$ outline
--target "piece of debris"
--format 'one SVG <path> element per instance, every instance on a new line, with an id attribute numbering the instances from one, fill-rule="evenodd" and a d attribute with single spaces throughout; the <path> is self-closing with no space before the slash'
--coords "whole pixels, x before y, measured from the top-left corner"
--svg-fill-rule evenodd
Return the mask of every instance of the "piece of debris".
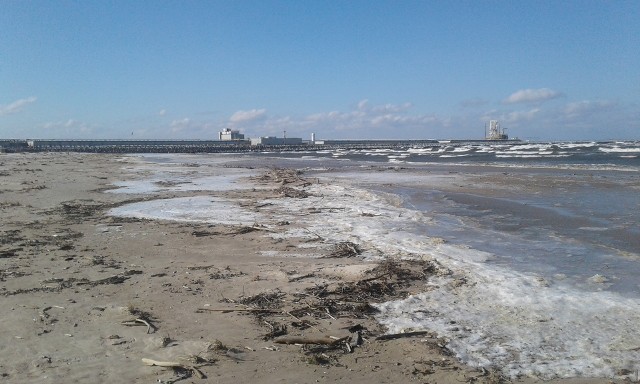
<path id="1" fill-rule="evenodd" d="M 382 335 L 377 337 L 376 336 L 376 340 L 382 341 L 399 339 L 402 338 L 407 338 L 419 336 L 432 335 L 432 331 L 411 331 L 413 332 L 408 332 Z"/>
<path id="2" fill-rule="evenodd" d="M 150 366 L 156 366 L 163 367 L 176 368 L 191 371 L 196 373 L 200 379 L 206 378 L 206 375 L 201 371 L 194 365 L 185 363 L 169 361 L 160 361 L 146 358 L 142 358 L 143 363 Z"/>
<path id="3" fill-rule="evenodd" d="M 332 250 L 330 254 L 324 257 L 331 258 L 348 258 L 357 256 L 361 254 L 362 252 L 361 248 L 356 244 L 352 242 L 347 241 L 341 242 L 335 245 Z"/>
<path id="4" fill-rule="evenodd" d="M 346 342 L 350 339 L 350 336 L 346 336 L 341 338 L 321 337 L 316 338 L 295 336 L 289 336 L 276 339 L 272 342 L 279 344 L 303 344 L 301 345 L 310 344 L 324 345 L 335 346 L 340 345 Z"/>
<path id="5" fill-rule="evenodd" d="M 280 194 L 285 197 L 296 198 L 306 198 L 310 196 L 308 192 L 290 187 L 286 186 L 282 186 L 275 191 L 276 193 Z"/>

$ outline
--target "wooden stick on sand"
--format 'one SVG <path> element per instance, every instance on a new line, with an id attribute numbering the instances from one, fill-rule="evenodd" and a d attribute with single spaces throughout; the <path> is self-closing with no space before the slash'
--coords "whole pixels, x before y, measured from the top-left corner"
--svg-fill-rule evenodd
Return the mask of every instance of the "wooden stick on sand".
<path id="1" fill-rule="evenodd" d="M 143 363 L 150 366 L 155 366 L 175 368 L 181 368 L 187 370 L 191 370 L 195 372 L 201 378 L 206 378 L 206 376 L 198 369 L 194 366 L 184 364 L 179 362 L 165 361 L 159 361 L 151 359 L 146 358 L 142 358 Z"/>

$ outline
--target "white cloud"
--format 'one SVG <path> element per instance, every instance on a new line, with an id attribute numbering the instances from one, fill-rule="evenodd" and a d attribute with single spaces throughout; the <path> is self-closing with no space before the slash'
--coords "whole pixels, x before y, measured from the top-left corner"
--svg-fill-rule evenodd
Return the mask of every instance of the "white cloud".
<path id="1" fill-rule="evenodd" d="M 413 106 L 412 104 L 407 102 L 408 103 L 400 104 L 402 105 L 387 104 L 373 107 L 372 110 L 373 111 L 377 113 L 400 113 L 408 110 Z"/>
<path id="2" fill-rule="evenodd" d="M 169 131 L 165 133 L 171 138 L 182 139 L 192 138 L 197 139 L 209 139 L 216 138 L 220 130 L 228 126 L 226 123 L 218 122 L 219 123 L 205 120 L 195 120 L 189 117 L 184 117 L 186 118 L 172 120 L 168 127 Z"/>
<path id="3" fill-rule="evenodd" d="M 498 119 L 511 136 L 527 139 L 549 140 L 554 139 L 589 139 L 599 137 L 629 137 L 636 134 L 632 131 L 637 128 L 637 118 L 640 114 L 640 106 L 626 106 L 608 101 L 580 101 L 561 105 L 553 104 L 523 106 L 519 104 L 496 105 L 496 109 L 481 111 L 474 108 L 461 110 L 459 114 L 445 116 L 415 111 L 411 103 L 389 103 L 373 104 L 367 99 L 354 102 L 342 110 L 319 111 L 305 115 L 271 115 L 263 108 L 240 110 L 217 121 L 186 118 L 175 120 L 164 126 L 165 134 L 177 138 L 215 138 L 219 130 L 231 126 L 241 130 L 247 137 L 268 136 L 282 136 L 285 130 L 288 137 L 309 138 L 312 132 L 320 139 L 449 139 L 456 138 L 465 139 L 482 138 L 484 134 L 484 124 L 490 119 Z M 78 123 L 64 121 L 70 126 Z"/>
<path id="4" fill-rule="evenodd" d="M 485 112 L 476 117 L 472 114 L 467 115 L 472 119 L 477 118 L 482 127 L 488 120 L 498 119 L 504 128 L 509 128 L 509 136 L 533 140 L 598 140 L 621 139 L 637 139 L 638 121 L 640 121 L 640 104 L 625 104 L 618 101 L 604 100 L 584 100 L 561 104 L 541 106 L 537 105 L 519 110 L 508 106 Z"/>
<path id="5" fill-rule="evenodd" d="M 228 120 L 232 123 L 246 123 L 264 119 L 266 118 L 266 113 L 267 113 L 266 109 L 254 109 L 250 110 L 244 111 L 241 110 L 234 113 Z"/>
<path id="6" fill-rule="evenodd" d="M 315 132 L 319 137 L 328 138 L 425 138 L 429 131 L 447 125 L 446 121 L 434 116 L 422 114 L 410 114 L 409 111 L 412 107 L 412 103 L 373 105 L 366 99 L 353 104 L 351 110 L 322 112 L 301 116 L 270 117 L 254 123 L 244 125 L 243 129 L 248 130 L 249 135 L 256 134 L 260 136 L 269 135 L 281 135 L 285 129 L 288 135 L 297 135 L 294 137 L 307 137 L 311 132 Z"/>
<path id="7" fill-rule="evenodd" d="M 177 120 L 173 120 L 170 125 L 171 131 L 173 133 L 184 131 L 190 128 L 191 123 L 191 119 L 189 118 L 185 118 Z"/>
<path id="8" fill-rule="evenodd" d="M 574 102 L 567 104 L 564 110 L 565 116 L 569 118 L 575 118 L 588 115 L 602 111 L 610 109 L 616 104 L 610 101 L 594 101 L 582 100 L 584 101 Z"/>
<path id="9" fill-rule="evenodd" d="M 159 115 L 161 116 L 165 116 L 167 112 L 166 109 L 162 109 L 159 111 Z"/>
<path id="10" fill-rule="evenodd" d="M 70 137 L 77 134 L 85 135 L 93 132 L 93 128 L 89 124 L 71 118 L 64 121 L 50 122 L 44 123 L 42 126 L 43 129 L 51 131 L 56 131 L 56 134 L 62 134 L 66 135 Z"/>
<path id="11" fill-rule="evenodd" d="M 6 105 L 0 105 L 0 116 L 12 114 L 19 112 L 26 106 L 35 102 L 38 99 L 35 97 L 30 97 L 25 99 L 20 99 Z"/>
<path id="12" fill-rule="evenodd" d="M 562 96 L 562 93 L 548 88 L 543 88 L 539 89 L 525 89 L 517 91 L 509 96 L 503 101 L 505 104 L 524 103 L 537 103 L 557 98 Z"/>
<path id="13" fill-rule="evenodd" d="M 405 111 L 409 109 L 413 106 L 412 103 L 407 102 L 399 105 L 395 104 L 387 104 L 381 105 L 371 106 L 369 99 L 363 99 L 356 104 L 356 111 L 360 112 L 387 113 L 397 113 Z"/>
<path id="14" fill-rule="evenodd" d="M 460 106 L 463 108 L 470 108 L 481 107 L 487 105 L 489 102 L 487 100 L 480 98 L 472 98 L 474 99 L 470 99 L 464 100 L 460 102 Z"/>
<path id="15" fill-rule="evenodd" d="M 499 120 L 508 123 L 519 123 L 525 121 L 531 121 L 541 112 L 541 108 L 536 108 L 526 111 L 515 111 L 507 113 L 502 115 Z"/>

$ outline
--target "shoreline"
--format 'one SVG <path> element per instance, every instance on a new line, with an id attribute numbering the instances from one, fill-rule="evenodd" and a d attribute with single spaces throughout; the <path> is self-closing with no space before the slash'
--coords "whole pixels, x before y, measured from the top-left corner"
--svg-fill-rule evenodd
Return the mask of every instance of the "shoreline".
<path id="1" fill-rule="evenodd" d="M 2 233 L 0 294 L 7 310 L 3 316 L 3 346 L 0 350 L 0 376 L 7 382 L 95 382 L 200 381 L 198 371 L 219 383 L 258 380 L 265 382 L 429 382 L 446 383 L 469 382 L 542 382 L 537 378 L 507 379 L 497 372 L 462 366 L 430 332 L 385 340 L 375 340 L 385 332 L 365 308 L 339 306 L 347 297 L 337 295 L 342 290 L 363 295 L 367 305 L 377 302 L 370 296 L 385 287 L 395 295 L 376 297 L 382 302 L 418 291 L 430 274 L 439 272 L 429 263 L 388 265 L 360 260 L 354 245 L 324 249 L 325 257 L 303 257 L 298 239 L 263 237 L 263 232 L 289 229 L 290 223 L 265 227 L 257 225 L 193 223 L 107 216 L 108 210 L 130 203 L 166 198 L 207 196 L 238 200 L 250 211 L 260 210 L 256 203 L 265 199 L 295 198 L 303 183 L 313 183 L 293 171 L 268 175 L 255 158 L 258 188 L 230 191 L 207 191 L 191 190 L 164 192 L 152 195 L 103 193 L 119 181 L 140 177 L 132 168 L 136 159 L 106 155 L 45 153 L 0 155 Z M 325 340 L 303 349 L 298 345 L 276 343 L 282 337 L 295 337 Z M 604 383 L 624 381 L 579 378 L 549 380 L 553 383 Z M 184 364 L 176 369 L 144 365 L 143 358 Z M 342 342 L 327 341 L 327 336 L 333 336 Z M 414 272 L 415 279 L 401 280 Z M 293 252 L 297 257 L 279 257 Z"/>

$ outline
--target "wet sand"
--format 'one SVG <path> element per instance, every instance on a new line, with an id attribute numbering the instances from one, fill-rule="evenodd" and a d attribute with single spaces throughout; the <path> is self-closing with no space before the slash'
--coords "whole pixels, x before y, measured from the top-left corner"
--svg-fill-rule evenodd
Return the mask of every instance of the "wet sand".
<path id="1" fill-rule="evenodd" d="M 134 158 L 90 154 L 0 154 L 0 298 L 2 306 L 0 346 L 0 378 L 6 383 L 115 382 L 209 382 L 230 383 L 256 381 L 263 383 L 290 382 L 306 383 L 325 382 L 378 383 L 542 382 L 535 378 L 508 380 L 497 372 L 461 366 L 434 335 L 424 331 L 380 340 L 386 331 L 375 322 L 370 304 L 417 293 L 431 274 L 442 273 L 432 262 L 367 263 L 357 257 L 357 244 L 342 244 L 326 248 L 326 257 L 302 258 L 296 240 L 266 237 L 261 226 L 216 225 L 107 216 L 108 210 L 128 203 L 152 199 L 213 194 L 199 191 L 169 192 L 155 196 L 105 193 L 117 181 L 137 176 L 129 170 Z M 260 188 L 214 194 L 241 201 L 247 209 L 258 209 L 256 202 L 266 197 L 299 198 L 308 180 L 296 178 L 296 172 L 269 173 L 256 181 Z M 555 380 L 559 383 L 609 383 L 604 379 Z M 142 359 L 181 364 L 175 368 L 146 365 Z M 280 223 L 283 229 L 297 223 Z M 277 256 L 264 257 L 266 251 Z M 289 252 L 297 257 L 282 257 Z"/>

